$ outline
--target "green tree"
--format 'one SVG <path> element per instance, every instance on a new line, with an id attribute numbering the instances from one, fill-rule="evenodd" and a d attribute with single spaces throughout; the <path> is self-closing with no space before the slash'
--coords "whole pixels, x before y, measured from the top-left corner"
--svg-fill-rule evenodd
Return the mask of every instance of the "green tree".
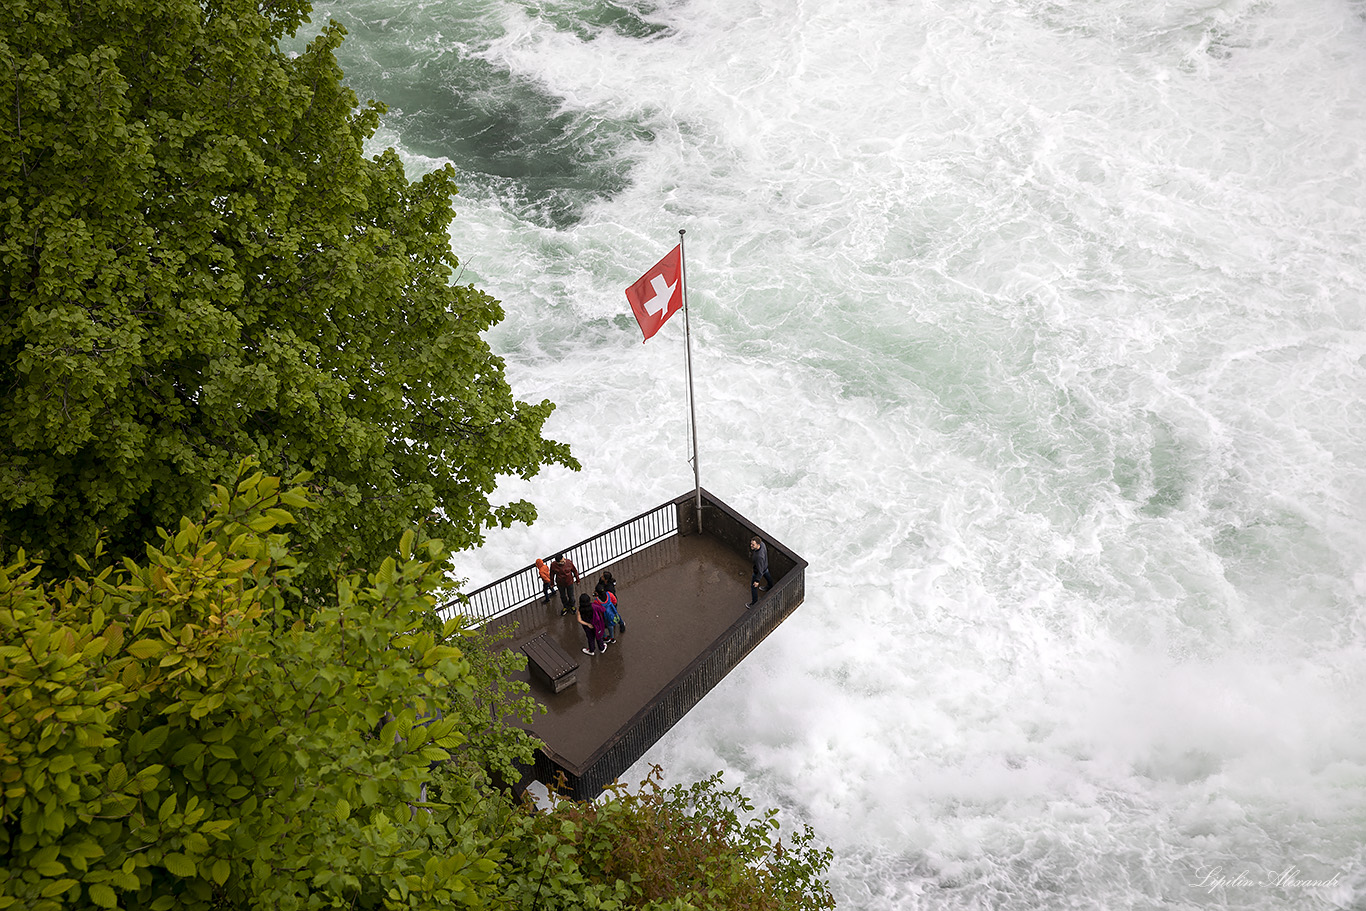
<path id="1" fill-rule="evenodd" d="M 807 826 L 782 841 L 775 809 L 756 816 L 752 803 L 738 790 L 723 790 L 721 774 L 693 784 L 661 788 L 662 771 L 656 765 L 636 792 L 619 785 L 610 786 L 607 798 L 594 803 L 560 802 L 521 828 L 534 839 L 534 848 L 524 840 L 515 872 L 503 878 L 514 907 L 550 911 L 577 911 L 579 894 L 592 890 L 596 900 L 620 900 L 622 907 L 644 909 L 699 908 L 711 911 L 818 911 L 835 907 L 824 875 L 833 856 L 829 849 L 816 849 L 814 832 Z"/>
<path id="2" fill-rule="evenodd" d="M 812 850 L 810 829 L 782 845 L 770 818 L 748 819 L 750 805 L 712 780 L 687 788 L 616 791 L 594 806 L 563 802 L 545 810 L 514 800 L 490 782 L 530 757 L 531 740 L 514 727 L 489 728 L 489 700 L 504 669 L 453 622 L 438 624 L 432 615 L 446 551 L 409 533 L 372 574 L 336 576 L 327 597 L 302 603 L 291 585 L 297 567 L 282 527 L 308 502 L 302 488 L 284 490 L 259 472 L 213 494 L 210 513 L 196 521 L 185 520 L 141 561 L 87 569 L 68 579 L 45 582 L 24 556 L 0 572 L 0 910 L 282 908 L 689 909 L 803 911 L 833 907 L 822 877 L 830 853 Z M 494 716 L 527 715 L 527 697 L 504 689 Z"/>
<path id="3" fill-rule="evenodd" d="M 305 622 L 292 585 L 296 564 L 278 527 L 293 521 L 283 506 L 306 506 L 303 489 L 279 491 L 277 482 L 259 473 L 213 495 L 213 514 L 198 522 L 185 521 L 140 563 L 131 561 L 44 587 L 24 559 L 0 571 L 0 730 L 0 779 L 4 788 L 0 850 L 0 907 L 301 907 L 316 905 L 406 906 L 409 892 L 442 903 L 471 895 L 495 870 L 496 837 L 481 834 L 487 815 L 511 812 L 494 800 L 484 772 L 530 756 L 527 735 L 505 728 L 496 748 L 468 750 L 464 731 L 488 725 L 475 694 L 474 668 L 461 652 L 456 620 L 435 636 L 429 628 L 443 548 L 405 534 L 398 560 L 387 557 L 370 577 L 342 576 Z M 443 799 L 426 802 L 424 784 L 440 781 Z M 463 847 L 437 857 L 431 848 Z"/>
<path id="4" fill-rule="evenodd" d="M 48 571 L 68 571 L 67 553 L 90 553 L 100 529 L 110 553 L 138 555 L 156 530 L 197 512 L 243 457 L 254 456 L 271 475 L 311 472 L 317 502 L 295 533 L 320 579 L 329 565 L 373 566 L 418 518 L 456 550 L 478 542 L 485 528 L 535 517 L 526 501 L 493 508 L 487 498 L 500 475 L 530 476 L 549 463 L 577 467 L 566 446 L 540 436 L 553 404 L 517 402 L 481 334 L 504 316 L 498 302 L 474 288 L 451 285 L 457 261 L 449 246 L 453 173 L 443 168 L 411 183 L 392 150 L 367 160 L 361 146 L 377 127 L 380 106 L 359 108 L 333 57 L 344 30 L 332 23 L 297 57 L 282 52 L 279 42 L 306 21 L 306 0 L 0 0 L 0 500 L 0 557 L 23 548 L 46 555 Z"/>

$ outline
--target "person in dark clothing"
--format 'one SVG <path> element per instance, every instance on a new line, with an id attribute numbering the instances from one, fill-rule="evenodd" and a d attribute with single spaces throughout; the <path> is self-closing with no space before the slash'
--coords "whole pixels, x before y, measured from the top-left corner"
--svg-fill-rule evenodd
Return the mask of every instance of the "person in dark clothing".
<path id="1" fill-rule="evenodd" d="M 594 656 L 600 652 L 605 653 L 607 646 L 602 605 L 588 594 L 579 595 L 577 620 L 583 628 L 588 644 L 587 648 L 582 649 L 583 653 Z"/>
<path id="2" fill-rule="evenodd" d="M 623 632 L 625 627 L 617 610 L 617 603 L 616 596 L 610 592 L 603 581 L 598 581 L 595 590 L 596 601 L 602 603 L 605 621 L 606 641 L 610 644 L 615 643 L 618 625 Z"/>
<path id="3" fill-rule="evenodd" d="M 609 601 L 616 618 L 616 625 L 622 633 L 626 627 L 619 610 L 619 602 L 616 592 L 616 581 L 611 571 L 603 571 L 598 584 L 605 589 L 607 593 L 611 595 Z M 609 641 L 614 640 L 616 629 L 609 625 Z"/>
<path id="4" fill-rule="evenodd" d="M 570 613 L 575 607 L 575 593 L 574 586 L 580 579 L 579 573 L 572 560 L 565 557 L 563 553 L 557 553 L 550 567 L 551 574 L 559 590 L 562 606 L 561 615 Z"/>
<path id="5" fill-rule="evenodd" d="M 757 537 L 752 537 L 750 544 L 752 563 L 752 593 L 749 605 L 752 606 L 758 602 L 760 593 L 759 585 L 761 580 L 767 584 L 761 591 L 766 592 L 772 588 L 773 582 L 769 569 L 766 545 Z"/>

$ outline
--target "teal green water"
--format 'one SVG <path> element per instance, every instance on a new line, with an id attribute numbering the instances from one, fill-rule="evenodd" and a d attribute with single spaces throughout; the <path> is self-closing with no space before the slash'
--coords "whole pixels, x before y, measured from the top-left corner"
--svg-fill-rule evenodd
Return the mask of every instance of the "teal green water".
<path id="1" fill-rule="evenodd" d="M 691 488 L 680 318 L 643 346 L 622 291 L 686 232 L 703 484 L 809 559 L 807 603 L 646 757 L 686 780 L 718 770 L 789 820 L 811 822 L 835 850 L 834 886 L 844 909 L 1357 908 L 1366 901 L 1366 390 L 1366 5 L 1338 0 L 1059 4 L 1035 0 L 613 3 L 387 2 L 318 5 L 352 32 L 341 58 L 356 92 L 391 105 L 379 142 L 398 146 L 414 173 L 448 161 L 461 176 L 452 242 L 470 280 L 503 299 L 508 318 L 490 334 L 521 397 L 558 402 L 550 433 L 572 443 L 585 471 L 505 484 L 500 496 L 533 498 L 543 517 L 533 528 L 501 531 L 456 564 L 461 575 L 487 581 Z"/>
<path id="2" fill-rule="evenodd" d="M 389 108 L 388 126 L 402 137 L 402 148 L 415 154 L 450 160 L 466 185 L 503 196 L 505 202 L 536 223 L 562 227 L 574 224 L 587 202 L 619 193 L 627 183 L 629 162 L 622 158 L 621 147 L 632 140 L 650 141 L 650 132 L 628 121 L 615 121 L 563 110 L 560 99 L 533 80 L 480 52 L 499 36 L 493 3 L 459 3 L 398 6 L 348 4 L 343 8 L 317 4 L 312 18 L 319 23 L 331 19 L 344 23 L 351 35 L 341 55 L 350 81 L 364 100 L 379 99 Z M 566 8 L 530 5 L 525 12 L 586 41 L 606 30 L 643 41 L 663 32 L 663 26 L 643 18 L 644 12 L 613 4 L 582 4 Z"/>

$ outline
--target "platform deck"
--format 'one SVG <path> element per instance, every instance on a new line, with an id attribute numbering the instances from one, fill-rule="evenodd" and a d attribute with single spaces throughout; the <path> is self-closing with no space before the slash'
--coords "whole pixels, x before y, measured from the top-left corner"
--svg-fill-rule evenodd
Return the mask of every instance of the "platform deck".
<path id="1" fill-rule="evenodd" d="M 604 653 L 591 656 L 580 651 L 588 644 L 574 615 L 562 615 L 558 593 L 544 604 L 534 568 L 527 567 L 470 594 L 467 608 L 495 609 L 485 628 L 511 632 L 501 646 L 515 650 L 541 635 L 551 639 L 579 663 L 575 683 L 556 693 L 545 681 L 525 670 L 517 674 L 546 709 L 528 728 L 542 743 L 534 767 L 527 769 L 523 785 L 534 779 L 549 784 L 563 776 L 568 794 L 579 799 L 591 799 L 633 764 L 803 601 L 806 562 L 704 490 L 705 530 L 699 534 L 690 497 L 684 496 L 566 551 L 575 560 L 613 542 L 628 540 L 644 527 L 654 540 L 618 552 L 628 556 L 601 559 L 576 587 L 576 594 L 590 592 L 604 568 L 615 575 L 621 616 L 628 627 Z M 774 588 L 749 609 L 751 569 L 748 541 L 755 533 L 767 541 Z M 677 513 L 676 531 L 656 532 L 660 517 Z M 515 606 L 496 610 L 510 599 Z"/>
<path id="2" fill-rule="evenodd" d="M 653 700 L 701 654 L 711 649 L 746 612 L 751 568 L 743 556 L 706 536 L 673 537 L 608 567 L 616 578 L 620 613 L 628 628 L 604 654 L 591 657 L 580 652 L 587 642 L 574 616 L 561 616 L 558 592 L 550 604 L 521 609 L 517 615 L 518 630 L 508 644 L 514 648 L 544 632 L 579 661 L 578 684 L 556 694 L 524 672 L 518 676 L 532 685 L 532 694 L 548 708 L 530 728 L 557 757 L 577 766 L 586 766 L 595 752 Z M 597 576 L 576 587 L 576 593 L 590 589 Z"/>

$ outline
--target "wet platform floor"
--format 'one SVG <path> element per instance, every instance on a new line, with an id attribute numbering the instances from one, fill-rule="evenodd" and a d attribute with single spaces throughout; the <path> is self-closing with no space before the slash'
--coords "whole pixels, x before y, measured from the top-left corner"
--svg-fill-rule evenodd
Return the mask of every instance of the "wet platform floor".
<path id="1" fill-rule="evenodd" d="M 632 727 L 678 676 L 722 642 L 734 625 L 746 615 L 750 589 L 750 563 L 748 555 L 707 535 L 674 536 L 604 567 L 615 575 L 621 616 L 627 628 L 605 652 L 594 657 L 581 653 L 587 641 L 574 615 L 561 615 L 558 591 L 547 606 L 536 602 L 490 624 L 497 627 L 516 623 L 516 631 L 507 644 L 513 649 L 544 631 L 579 663 L 576 684 L 557 694 L 524 671 L 516 676 L 530 684 L 532 695 L 548 709 L 530 725 L 548 757 L 559 764 L 583 768 L 605 747 Z M 591 592 L 601 568 L 577 585 L 574 593 Z"/>

